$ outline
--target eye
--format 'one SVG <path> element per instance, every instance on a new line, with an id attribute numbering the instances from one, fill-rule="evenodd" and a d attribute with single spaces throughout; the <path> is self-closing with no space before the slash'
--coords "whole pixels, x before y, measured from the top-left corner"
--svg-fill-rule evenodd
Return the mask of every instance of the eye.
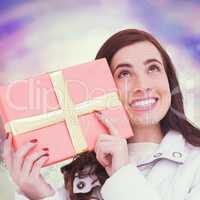
<path id="1" fill-rule="evenodd" d="M 160 67 L 156 65 L 150 65 L 148 69 L 148 72 L 159 72 L 160 71 Z"/>
<path id="2" fill-rule="evenodd" d="M 120 79 L 124 77 L 130 76 L 130 72 L 126 70 L 124 70 L 120 72 L 118 72 L 120 73 L 116 76 Z"/>

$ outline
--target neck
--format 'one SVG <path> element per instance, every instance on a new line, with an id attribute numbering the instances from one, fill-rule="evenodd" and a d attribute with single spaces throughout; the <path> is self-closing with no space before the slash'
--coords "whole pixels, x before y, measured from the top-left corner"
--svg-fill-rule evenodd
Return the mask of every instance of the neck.
<path id="1" fill-rule="evenodd" d="M 138 143 L 145 142 L 160 143 L 163 137 L 163 132 L 162 134 L 160 126 L 158 123 L 157 125 L 143 126 L 132 126 L 134 136 L 128 139 L 128 143 Z"/>

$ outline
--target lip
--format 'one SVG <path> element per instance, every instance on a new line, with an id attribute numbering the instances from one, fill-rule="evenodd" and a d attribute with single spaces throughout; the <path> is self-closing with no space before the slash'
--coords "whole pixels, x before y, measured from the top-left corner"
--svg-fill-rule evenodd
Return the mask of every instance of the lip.
<path id="1" fill-rule="evenodd" d="M 155 96 L 147 96 L 149 97 L 145 97 L 141 98 L 142 97 L 138 98 L 134 98 L 130 103 L 131 104 L 137 101 L 139 101 L 151 99 L 154 98 L 152 99 L 156 99 L 156 102 L 159 98 Z"/>
<path id="2" fill-rule="evenodd" d="M 132 110 L 140 112 L 151 110 L 156 106 L 159 99 L 158 97 L 148 97 L 146 98 L 137 98 L 133 99 L 129 105 L 131 109 Z M 143 108 L 139 108 L 138 106 L 138 108 L 134 108 L 130 105 L 137 101 L 148 100 L 149 99 L 155 99 L 156 101 L 156 102 L 150 105 Z"/>

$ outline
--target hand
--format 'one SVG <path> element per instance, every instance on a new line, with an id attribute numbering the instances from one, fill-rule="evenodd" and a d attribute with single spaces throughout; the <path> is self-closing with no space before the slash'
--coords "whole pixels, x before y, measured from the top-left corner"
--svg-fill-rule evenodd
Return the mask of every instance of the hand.
<path id="1" fill-rule="evenodd" d="M 100 163 L 106 170 L 109 176 L 110 176 L 119 169 L 129 163 L 127 141 L 119 136 L 118 132 L 114 126 L 113 125 L 111 120 L 102 114 L 99 113 L 99 110 L 96 114 L 98 118 L 108 129 L 111 135 L 103 134 L 100 135 L 98 139 L 95 147 L 96 157 L 97 159 Z"/>
<path id="2" fill-rule="evenodd" d="M 13 151 L 12 146 L 12 136 L 9 134 L 7 139 L 4 142 L 3 147 L 3 151 L 2 156 L 8 170 L 13 180 L 17 185 L 22 193 L 32 200 L 36 200 L 44 198 L 53 195 L 55 192 L 52 188 L 44 179 L 41 175 L 40 172 L 41 168 L 45 163 L 48 159 L 48 152 L 45 150 L 41 150 L 28 155 L 27 157 L 27 155 L 31 150 L 35 148 L 37 144 L 37 140 L 32 140 L 32 142 L 30 142 L 24 145 L 15 152 Z"/>

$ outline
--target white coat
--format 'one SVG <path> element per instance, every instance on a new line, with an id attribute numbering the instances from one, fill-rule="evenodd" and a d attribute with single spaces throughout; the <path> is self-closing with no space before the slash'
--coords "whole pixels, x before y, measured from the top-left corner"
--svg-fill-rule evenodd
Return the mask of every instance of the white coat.
<path id="1" fill-rule="evenodd" d="M 128 164 L 120 169 L 107 179 L 101 189 L 101 193 L 104 200 L 200 200 L 200 147 L 195 147 L 186 142 L 182 135 L 174 131 L 169 131 L 163 139 L 157 149 L 149 159 L 137 164 L 137 166 L 133 163 Z M 66 200 L 67 191 L 62 188 L 57 191 L 55 196 L 44 199 L 46 200 Z M 151 166 L 147 174 L 142 174 L 142 168 Z M 15 200 L 23 200 L 28 199 L 21 195 L 17 195 Z"/>

